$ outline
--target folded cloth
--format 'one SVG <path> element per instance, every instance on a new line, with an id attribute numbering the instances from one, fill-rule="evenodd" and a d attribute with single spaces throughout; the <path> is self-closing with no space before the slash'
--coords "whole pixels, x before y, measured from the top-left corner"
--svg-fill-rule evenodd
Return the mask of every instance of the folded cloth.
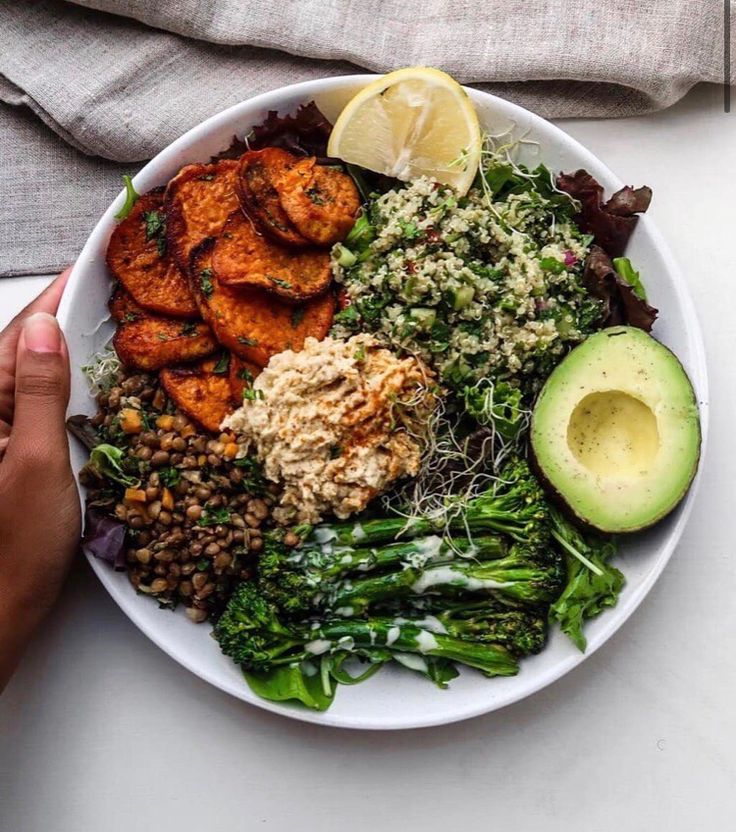
<path id="1" fill-rule="evenodd" d="M 75 261 L 85 240 L 99 217 L 121 189 L 121 174 L 135 172 L 135 165 L 117 163 L 86 155 L 61 141 L 25 108 L 15 108 L 0 102 L 0 277 L 30 274 L 53 274 Z"/>
<path id="2" fill-rule="evenodd" d="M 88 154 L 120 162 L 142 162 L 206 116 L 254 94 L 299 80 L 360 71 L 357 67 L 378 71 L 419 63 L 442 67 L 459 79 L 518 102 L 548 117 L 631 115 L 669 106 L 700 81 L 720 82 L 723 74 L 723 5 L 721 0 L 597 0 L 529 0 L 515 4 L 502 0 L 423 0 L 421 5 L 399 0 L 187 0 L 78 0 L 73 4 L 56 0 L 0 0 L 0 101 L 28 107 L 69 145 Z M 24 227 L 31 223 L 50 238 L 60 230 L 58 206 L 29 199 L 41 177 L 69 186 L 64 205 L 90 195 L 90 221 L 98 212 L 97 195 L 108 197 L 117 169 L 99 160 L 76 163 L 85 180 L 64 176 L 68 150 L 50 153 L 50 135 L 31 136 L 29 120 L 10 116 L 5 107 L 0 124 L 0 143 L 14 147 L 2 164 L 13 195 L 26 190 L 24 213 L 15 219 L 16 227 L 0 238 L 0 275 L 38 268 L 47 261 L 29 245 L 23 250 Z M 57 241 L 53 248 L 62 260 L 71 258 L 89 230 L 89 221 Z M 22 158 L 22 177 L 10 162 Z M 14 219 L 0 213 L 3 226 Z"/>

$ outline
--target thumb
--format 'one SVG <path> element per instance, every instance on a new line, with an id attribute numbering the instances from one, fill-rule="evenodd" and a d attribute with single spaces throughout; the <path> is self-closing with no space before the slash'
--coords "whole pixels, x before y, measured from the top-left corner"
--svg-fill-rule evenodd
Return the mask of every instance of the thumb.
<path id="1" fill-rule="evenodd" d="M 65 427 L 65 417 L 69 394 L 69 366 L 67 349 L 57 321 L 51 314 L 40 312 L 31 315 L 24 321 L 18 342 L 15 379 L 15 396 L 13 420 L 6 458 L 9 463 L 14 459 L 23 462 L 39 457 L 48 459 L 54 456 L 56 451 L 67 446 Z"/>

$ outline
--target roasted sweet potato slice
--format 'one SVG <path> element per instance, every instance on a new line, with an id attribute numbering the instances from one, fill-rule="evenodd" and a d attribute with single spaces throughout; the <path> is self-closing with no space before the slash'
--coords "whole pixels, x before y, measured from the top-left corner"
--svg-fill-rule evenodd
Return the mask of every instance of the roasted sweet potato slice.
<path id="1" fill-rule="evenodd" d="M 332 278 L 329 253 L 315 249 L 289 250 L 257 232 L 251 220 L 240 211 L 235 211 L 229 218 L 214 247 L 212 265 L 219 281 L 225 286 L 251 288 L 261 288 L 278 296 L 289 303 L 298 303 L 320 295 L 327 291 Z"/>
<path id="2" fill-rule="evenodd" d="M 163 367 L 197 360 L 213 353 L 217 348 L 217 343 L 209 326 L 202 322 L 186 322 L 150 315 L 119 324 L 113 339 L 113 345 L 122 363 L 130 367 L 145 371 L 157 370 Z"/>
<path id="3" fill-rule="evenodd" d="M 130 294 L 139 305 L 153 312 L 168 316 L 187 318 L 198 316 L 197 308 L 186 278 L 167 251 L 165 219 L 163 209 L 163 189 L 156 189 L 143 195 L 137 200 L 128 216 L 117 225 L 111 236 L 107 251 L 106 262 L 113 276 Z"/>
<path id="4" fill-rule="evenodd" d="M 167 245 L 180 268 L 186 273 L 191 252 L 204 238 L 219 234 L 228 217 L 239 205 L 235 190 L 238 164 L 237 160 L 222 160 L 213 164 L 195 164 L 184 167 L 168 184 L 164 199 Z"/>
<path id="5" fill-rule="evenodd" d="M 203 318 L 209 323 L 220 343 L 235 354 L 262 367 L 267 364 L 271 356 L 288 349 L 300 350 L 307 337 L 324 338 L 330 328 L 334 311 L 334 299 L 331 293 L 298 306 L 288 305 L 258 289 L 236 289 L 225 286 L 219 281 L 212 267 L 212 256 L 215 239 L 209 239 L 193 252 L 190 267 L 190 282 Z"/>
<path id="6" fill-rule="evenodd" d="M 337 169 L 316 164 L 315 158 L 304 158 L 282 172 L 275 183 L 282 208 L 299 234 L 314 245 L 329 246 L 345 238 L 353 226 L 360 207 L 360 197 L 352 178 Z"/>
<path id="7" fill-rule="evenodd" d="M 229 365 L 229 379 L 232 401 L 235 406 L 240 406 L 244 397 L 245 391 L 251 387 L 252 383 L 261 371 L 261 368 L 250 362 L 245 361 L 234 354 L 231 354 Z"/>
<path id="8" fill-rule="evenodd" d="M 187 366 L 164 368 L 159 374 L 161 382 L 168 395 L 178 408 L 211 432 L 217 432 L 224 418 L 232 412 L 230 383 L 227 370 L 220 372 L 221 360 L 214 356 Z"/>
<path id="9" fill-rule="evenodd" d="M 150 316 L 150 313 L 137 304 L 129 293 L 121 286 L 117 286 L 113 292 L 108 302 L 108 306 L 112 319 L 119 323 L 131 322 L 144 317 Z"/>
<path id="10" fill-rule="evenodd" d="M 298 247 L 309 245 L 308 241 L 294 228 L 281 204 L 275 182 L 298 161 L 297 157 L 282 149 L 274 147 L 269 147 L 262 150 L 246 152 L 240 159 L 238 181 L 238 193 L 245 209 L 268 235 L 287 246 Z"/>

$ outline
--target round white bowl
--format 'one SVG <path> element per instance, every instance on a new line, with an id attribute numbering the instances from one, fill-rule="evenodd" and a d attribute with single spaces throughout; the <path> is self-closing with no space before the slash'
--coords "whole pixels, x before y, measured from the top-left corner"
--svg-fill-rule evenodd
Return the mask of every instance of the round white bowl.
<path id="1" fill-rule="evenodd" d="M 489 680 L 467 669 L 443 692 L 421 677 L 399 668 L 388 667 L 359 687 L 341 687 L 330 710 L 320 714 L 295 705 L 266 702 L 250 692 L 238 668 L 219 652 L 206 625 L 192 625 L 182 612 L 161 611 L 149 598 L 135 594 L 124 573 L 114 572 L 106 563 L 90 558 L 92 569 L 127 616 L 159 647 L 198 676 L 246 702 L 289 717 L 325 725 L 367 729 L 402 729 L 447 723 L 489 712 L 524 698 L 560 678 L 600 647 L 630 616 L 654 584 L 673 552 L 689 515 L 698 481 L 676 511 L 653 530 L 625 540 L 618 561 L 628 580 L 617 605 L 587 624 L 588 650 L 583 655 L 557 630 L 542 654 L 524 660 L 518 677 Z M 300 104 L 315 100 L 328 117 L 334 119 L 350 96 L 375 76 L 360 75 L 305 82 L 264 94 L 234 106 L 189 131 L 150 161 L 133 180 L 139 193 L 166 183 L 183 164 L 208 160 L 267 116 L 268 110 L 292 111 Z M 77 260 L 58 314 L 67 338 L 73 371 L 70 413 L 94 413 L 94 403 L 79 368 L 107 343 L 113 328 L 106 311 L 111 281 L 105 265 L 105 250 L 124 196 L 120 195 L 100 219 Z M 627 252 L 644 277 L 652 303 L 662 311 L 654 333 L 678 355 L 692 379 L 700 403 L 704 444 L 707 431 L 707 378 L 702 338 L 689 293 L 667 246 L 647 215 L 640 219 Z M 482 92 L 469 90 L 484 128 L 494 135 L 509 127 L 540 145 L 525 144 L 522 161 L 542 160 L 554 172 L 587 168 L 610 193 L 623 184 L 600 160 L 557 127 L 518 106 Z M 76 471 L 86 462 L 86 452 L 73 440 L 71 457 Z"/>

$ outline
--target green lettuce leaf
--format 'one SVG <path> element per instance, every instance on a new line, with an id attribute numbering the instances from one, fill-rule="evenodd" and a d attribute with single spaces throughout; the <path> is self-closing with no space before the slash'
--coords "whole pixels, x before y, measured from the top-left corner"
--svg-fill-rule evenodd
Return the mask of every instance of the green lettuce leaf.
<path id="1" fill-rule="evenodd" d="M 617 257 L 612 260 L 615 269 L 619 276 L 631 286 L 636 296 L 641 300 L 646 301 L 647 299 L 646 291 L 642 282 L 639 272 L 634 269 L 628 257 Z"/>
<path id="2" fill-rule="evenodd" d="M 557 622 L 582 653 L 588 644 L 583 631 L 584 622 L 600 614 L 605 608 L 615 606 L 625 582 L 623 574 L 608 562 L 617 550 L 615 543 L 590 536 L 584 536 L 557 512 L 553 510 L 552 515 L 555 539 L 564 541 L 563 549 L 567 564 L 567 584 L 558 599 L 550 608 L 550 622 Z M 570 552 L 571 548 L 595 567 L 595 571 Z"/>
<path id="3" fill-rule="evenodd" d="M 89 465 L 98 475 L 117 482 L 127 487 L 137 487 L 140 483 L 140 479 L 128 475 L 123 471 L 122 464 L 125 457 L 124 451 L 112 445 L 105 443 L 101 443 L 92 449 L 90 453 Z"/>
<path id="4" fill-rule="evenodd" d="M 334 698 L 334 685 L 328 695 L 323 687 L 321 674 L 307 675 L 300 665 L 275 666 L 268 672 L 243 671 L 246 681 L 253 692 L 260 697 L 272 701 L 286 701 L 295 700 L 314 710 L 323 711 L 328 709 Z"/>

